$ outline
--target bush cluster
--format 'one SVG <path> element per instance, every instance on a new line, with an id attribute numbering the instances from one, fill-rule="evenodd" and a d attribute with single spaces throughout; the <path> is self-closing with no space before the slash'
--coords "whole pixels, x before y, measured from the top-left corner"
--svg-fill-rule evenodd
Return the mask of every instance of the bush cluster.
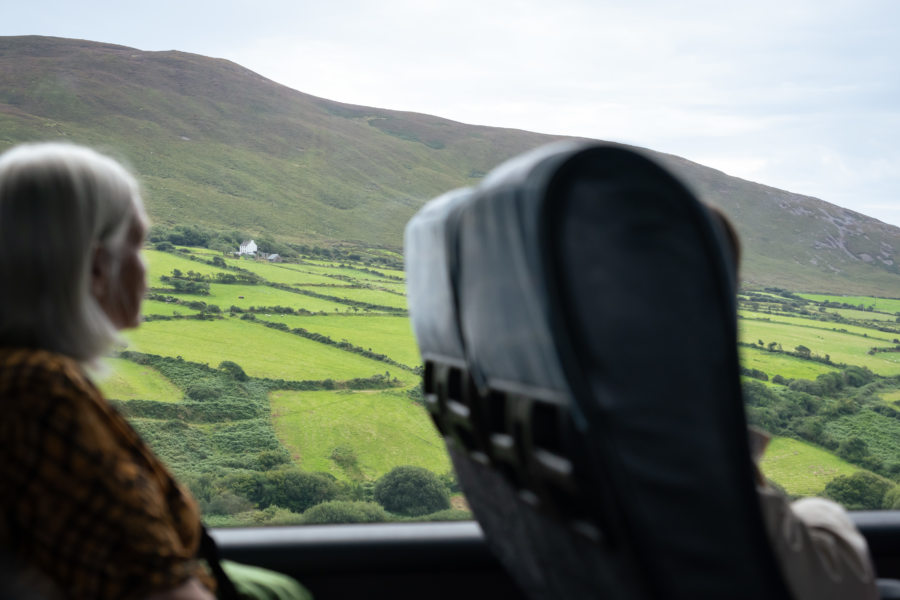
<path id="1" fill-rule="evenodd" d="M 406 516 L 417 516 L 424 515 L 450 508 L 449 492 L 437 475 L 421 467 L 411 466 L 397 466 L 377 481 L 374 490 L 374 498 L 382 506 L 390 512 Z"/>

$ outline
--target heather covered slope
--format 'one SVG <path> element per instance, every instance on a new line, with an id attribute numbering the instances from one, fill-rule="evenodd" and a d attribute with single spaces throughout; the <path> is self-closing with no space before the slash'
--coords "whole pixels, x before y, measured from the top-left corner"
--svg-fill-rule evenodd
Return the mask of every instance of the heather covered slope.
<path id="1" fill-rule="evenodd" d="M 163 224 L 201 224 L 217 229 L 234 229 L 296 242 L 356 241 L 368 246 L 400 247 L 403 224 L 425 201 L 449 189 L 476 183 L 501 160 L 558 138 L 523 131 L 467 125 L 432 116 L 342 104 L 289 89 L 228 61 L 179 52 L 150 52 L 95 42 L 31 36 L 0 38 L 0 150 L 23 140 L 66 139 L 105 148 L 131 163 L 144 181 L 149 210 L 155 222 Z M 807 291 L 900 296 L 900 229 L 822 201 L 738 179 L 681 158 L 652 153 L 683 176 L 705 200 L 722 207 L 736 222 L 746 245 L 743 275 L 747 283 Z"/>
<path id="2" fill-rule="evenodd" d="M 145 182 L 151 215 L 161 224 L 192 223 L 262 232 L 294 240 L 336 239 L 399 247 L 403 223 L 425 200 L 452 187 L 471 184 L 497 162 L 551 138 L 526 132 L 467 126 L 434 117 L 344 105 L 291 90 L 227 61 L 178 52 L 146 52 L 118 46 L 52 38 L 0 38 L 0 143 L 4 147 L 23 140 L 61 138 L 110 148 L 133 164 Z"/>

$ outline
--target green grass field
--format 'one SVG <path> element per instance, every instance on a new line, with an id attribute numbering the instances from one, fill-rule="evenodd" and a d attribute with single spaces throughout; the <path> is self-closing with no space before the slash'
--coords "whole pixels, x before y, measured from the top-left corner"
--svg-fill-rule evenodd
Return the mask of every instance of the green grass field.
<path id="1" fill-rule="evenodd" d="M 800 378 L 813 380 L 820 374 L 836 370 L 836 368 L 820 363 L 803 359 L 788 355 L 768 352 L 764 350 L 756 348 L 741 347 L 739 351 L 741 363 L 744 367 L 761 370 L 771 378 L 776 375 L 792 379 Z"/>
<path id="2" fill-rule="evenodd" d="M 837 332 L 780 323 L 742 319 L 739 323 L 740 339 L 754 342 L 761 338 L 765 343 L 776 342 L 781 344 L 785 350 L 792 350 L 799 345 L 807 346 L 814 353 L 822 356 L 829 355 L 832 361 L 842 363 L 867 367 L 876 373 L 883 375 L 893 375 L 900 374 L 900 353 L 881 353 L 868 356 L 867 351 L 874 346 L 885 346 L 890 345 L 880 340 Z"/>
<path id="3" fill-rule="evenodd" d="M 370 376 L 387 372 L 410 385 L 415 382 L 416 376 L 386 364 L 326 345 L 235 318 L 212 321 L 156 321 L 144 323 L 138 329 L 128 332 L 125 337 L 130 341 L 129 349 L 141 352 L 166 356 L 181 356 L 186 360 L 208 364 L 214 367 L 224 360 L 235 361 L 249 374 L 255 376 L 296 380 L 322 380 L 328 378 L 340 380 Z"/>
<path id="4" fill-rule="evenodd" d="M 199 311 L 180 304 L 151 300 L 144 300 L 141 307 L 142 315 L 166 315 L 164 316 L 180 315 L 184 316 L 189 315 L 198 314 Z"/>
<path id="5" fill-rule="evenodd" d="M 228 273 L 227 269 L 223 269 L 178 256 L 167 252 L 146 249 L 142 252 L 148 267 L 148 278 L 150 287 L 167 287 L 160 279 L 161 275 L 171 275 L 174 268 L 186 273 L 192 271 L 206 275 L 213 275 L 217 273 Z"/>
<path id="6" fill-rule="evenodd" d="M 350 267 L 341 267 L 340 264 L 333 261 L 305 261 L 298 265 L 289 264 L 283 265 L 289 268 L 294 268 L 301 271 L 309 273 L 314 273 L 322 275 L 338 275 L 360 281 L 371 281 L 375 282 L 384 281 L 396 281 L 388 277 L 380 277 L 373 273 L 364 272 Z M 381 269 L 370 269 L 379 273 L 385 273 L 395 277 L 402 277 L 405 275 L 400 271 L 392 271 Z"/>
<path id="7" fill-rule="evenodd" d="M 780 485 L 791 495 L 812 496 L 820 494 L 828 482 L 836 476 L 850 474 L 861 469 L 819 448 L 805 442 L 789 438 L 775 437 L 770 443 L 760 463 L 761 469 L 766 476 Z"/>
<path id="8" fill-rule="evenodd" d="M 325 335 L 339 342 L 345 339 L 352 344 L 386 355 L 400 363 L 412 367 L 421 364 L 421 358 L 407 316 L 359 315 L 333 316 L 309 316 L 270 315 L 261 318 L 267 321 L 282 322 L 293 328 L 301 328 Z"/>
<path id="9" fill-rule="evenodd" d="M 188 294 L 167 294 L 188 301 L 194 300 L 217 305 L 225 312 L 233 305 L 243 309 L 247 309 L 252 306 L 260 307 L 285 306 L 295 309 L 303 309 L 313 312 L 325 311 L 329 313 L 346 311 L 349 306 L 337 302 L 277 289 L 264 285 L 241 285 L 219 284 L 210 284 L 210 294 L 205 296 Z"/>
<path id="10" fill-rule="evenodd" d="M 896 315 L 888 314 L 877 312 L 862 311 L 854 309 L 827 308 L 827 313 L 837 314 L 845 318 L 860 321 L 873 321 L 887 323 L 896 323 Z M 900 324 L 895 325 L 900 329 Z"/>
<path id="11" fill-rule="evenodd" d="M 879 394 L 883 401 L 894 403 L 900 402 L 900 391 L 894 391 L 888 392 Z"/>
<path id="12" fill-rule="evenodd" d="M 297 289 L 307 289 L 313 292 L 337 298 L 341 298 L 359 302 L 363 302 L 375 305 L 396 308 L 407 309 L 406 297 L 380 290 L 364 288 L 342 287 L 309 287 L 305 286 Z"/>
<path id="13" fill-rule="evenodd" d="M 358 470 L 365 478 L 374 479 L 400 465 L 414 465 L 424 467 L 438 474 L 449 471 L 450 465 L 444 445 L 424 409 L 410 400 L 403 391 L 277 392 L 269 394 L 276 434 L 304 470 L 328 472 L 343 480 L 353 477 L 329 458 L 334 449 L 339 446 L 352 449 L 358 458 Z"/>
<path id="14" fill-rule="evenodd" d="M 162 402 L 176 402 L 182 399 L 183 393 L 170 381 L 151 367 L 141 365 L 122 359 L 109 358 L 104 361 L 109 368 L 109 372 L 97 378 L 98 386 L 106 398 L 122 400 L 141 399 L 155 400 Z"/>
<path id="15" fill-rule="evenodd" d="M 891 344 L 893 339 L 899 335 L 879 331 L 870 327 L 827 321 L 821 321 L 809 318 L 778 315 L 771 315 L 764 313 L 742 310 L 738 313 L 746 320 L 760 320 L 775 323 L 782 323 L 786 325 L 831 331 L 838 331 L 867 337 L 877 342 L 871 343 L 884 342 L 886 346 Z M 752 343 L 757 340 L 744 340 Z M 764 340 L 767 344 L 770 340 Z"/>
<path id="16" fill-rule="evenodd" d="M 877 298 L 866 296 L 848 296 L 817 294 L 802 293 L 797 295 L 804 298 L 818 302 L 831 302 L 844 303 L 856 306 L 862 305 L 864 307 L 874 306 L 873 310 L 893 314 L 900 313 L 900 299 L 887 298 Z"/>
<path id="17" fill-rule="evenodd" d="M 294 268 L 299 265 L 283 264 L 274 264 L 252 260 L 234 259 L 228 259 L 226 264 L 241 268 L 251 272 L 270 282 L 292 285 L 301 284 L 343 285 L 340 280 L 320 274 L 307 272 Z"/>

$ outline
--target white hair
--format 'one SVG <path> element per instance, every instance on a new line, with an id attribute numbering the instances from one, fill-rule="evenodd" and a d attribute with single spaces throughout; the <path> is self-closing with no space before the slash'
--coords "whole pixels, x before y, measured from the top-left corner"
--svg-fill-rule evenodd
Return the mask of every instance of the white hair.
<path id="1" fill-rule="evenodd" d="M 63 143 L 38 143 L 18 146 L 0 155 L 0 338 L 0 346 L 38 348 L 64 354 L 87 364 L 101 356 L 116 338 L 117 331 L 91 292 L 92 268 L 95 252 L 102 247 L 112 258 L 112 267 L 116 273 L 129 225 L 136 219 L 147 223 L 136 179 L 118 162 L 89 148 Z"/>

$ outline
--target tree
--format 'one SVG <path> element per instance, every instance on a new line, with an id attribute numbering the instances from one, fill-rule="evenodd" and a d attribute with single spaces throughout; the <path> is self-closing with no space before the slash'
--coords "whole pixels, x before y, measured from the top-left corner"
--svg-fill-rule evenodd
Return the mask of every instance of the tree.
<path id="1" fill-rule="evenodd" d="M 265 472 L 266 477 L 271 485 L 270 495 L 264 499 L 267 505 L 272 504 L 287 508 L 294 512 L 300 513 L 320 503 L 336 499 L 341 493 L 341 487 L 335 479 L 324 473 L 304 472 L 291 467 L 282 469 Z"/>
<path id="2" fill-rule="evenodd" d="M 853 436 L 843 441 L 839 444 L 837 453 L 841 457 L 850 462 L 859 463 L 869 456 L 870 452 L 867 443 L 859 437 Z"/>
<path id="3" fill-rule="evenodd" d="M 803 345 L 799 345 L 795 347 L 795 352 L 801 356 L 805 358 L 809 358 L 811 354 L 811 350 L 807 347 Z"/>
<path id="4" fill-rule="evenodd" d="M 882 508 L 884 498 L 888 490 L 894 486 L 893 482 L 872 472 L 862 470 L 849 475 L 844 475 L 836 477 L 827 484 L 824 491 L 826 496 L 842 504 L 849 510 L 876 510 Z"/>
<path id="5" fill-rule="evenodd" d="M 375 500 L 390 512 L 408 516 L 419 516 L 449 508 L 449 492 L 437 475 L 423 468 L 409 465 L 396 467 L 377 481 L 375 486 L 374 493 Z"/>

